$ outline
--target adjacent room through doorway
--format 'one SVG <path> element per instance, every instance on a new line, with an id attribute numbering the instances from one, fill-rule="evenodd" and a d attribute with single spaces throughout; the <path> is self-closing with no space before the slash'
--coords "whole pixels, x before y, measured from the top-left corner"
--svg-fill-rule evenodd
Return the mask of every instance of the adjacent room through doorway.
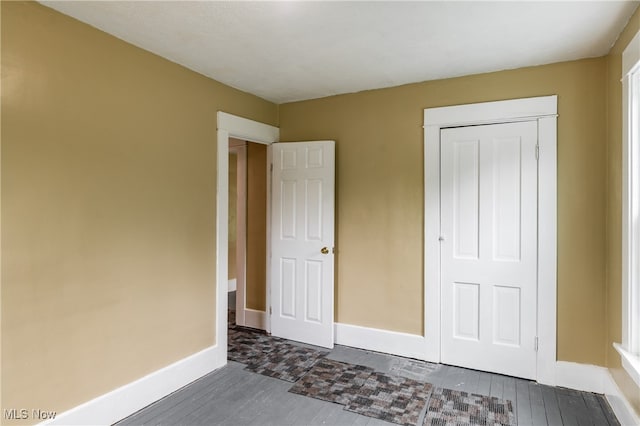
<path id="1" fill-rule="evenodd" d="M 262 329 L 266 328 L 265 314 L 266 306 L 267 219 L 267 145 L 249 142 L 234 138 L 229 138 L 229 192 L 228 249 L 229 309 L 235 311 L 234 322 L 239 325 Z"/>

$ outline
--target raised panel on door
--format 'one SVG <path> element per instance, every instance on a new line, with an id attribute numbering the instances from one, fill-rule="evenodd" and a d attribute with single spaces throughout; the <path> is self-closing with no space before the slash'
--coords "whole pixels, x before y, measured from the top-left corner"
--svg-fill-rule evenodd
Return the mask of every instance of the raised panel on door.
<path id="1" fill-rule="evenodd" d="M 479 327 L 480 323 L 479 318 L 479 285 L 471 283 L 463 283 L 453 282 L 453 301 L 452 312 L 454 320 L 453 329 L 453 335 L 458 339 L 464 339 L 477 341 L 479 337 Z"/>
<path id="2" fill-rule="evenodd" d="M 453 223 L 454 257 L 462 259 L 474 259 L 478 257 L 479 249 L 478 245 L 479 239 L 478 231 L 479 207 L 478 197 L 479 191 L 479 140 L 463 140 L 453 142 L 452 149 L 453 172 L 452 179 Z"/>
<path id="3" fill-rule="evenodd" d="M 333 347 L 333 283 L 334 257 L 333 253 L 334 237 L 334 149 L 334 141 L 283 143 L 273 144 L 272 209 L 271 274 L 272 278 L 271 299 L 272 303 L 271 326 L 272 335 L 326 347 Z"/>
<path id="4" fill-rule="evenodd" d="M 521 229 L 521 144 L 521 140 L 517 137 L 510 138 L 494 139 L 493 144 L 494 160 L 492 164 L 493 177 L 493 210 L 493 261 L 520 261 Z"/>
<path id="5" fill-rule="evenodd" d="M 493 343 L 499 345 L 504 345 L 519 346 L 521 342 L 520 338 L 521 322 L 521 305 L 520 288 L 516 287 L 500 286 L 493 286 L 493 313 L 492 317 L 493 323 Z"/>
<path id="6" fill-rule="evenodd" d="M 322 298 L 323 268 L 321 261 L 306 260 L 305 265 L 305 320 L 308 321 L 318 323 L 322 323 Z"/>
<path id="7" fill-rule="evenodd" d="M 280 221 L 280 238 L 283 240 L 295 240 L 297 236 L 296 234 L 297 230 L 297 182 L 294 180 L 282 180 L 280 183 L 281 198 L 280 209 L 281 214 Z"/>
<path id="8" fill-rule="evenodd" d="M 281 257 L 280 260 L 279 288 L 281 289 L 279 298 L 280 302 L 278 314 L 283 317 L 296 318 L 296 288 L 295 284 L 296 280 L 296 258 L 287 258 Z"/>
<path id="9" fill-rule="evenodd" d="M 323 224 L 323 213 L 322 209 L 323 197 L 323 187 L 326 183 L 321 179 L 307 179 L 305 183 L 306 187 L 305 192 L 306 197 L 305 204 L 305 229 L 306 239 L 309 241 L 321 241 L 323 234 L 322 226 Z"/>
<path id="10" fill-rule="evenodd" d="M 446 129 L 441 130 L 441 316 L 441 358 L 444 363 L 526 378 L 535 378 L 536 359 L 535 348 L 537 286 L 536 268 L 537 260 L 537 164 L 535 153 L 537 138 L 537 123 L 533 121 Z"/>

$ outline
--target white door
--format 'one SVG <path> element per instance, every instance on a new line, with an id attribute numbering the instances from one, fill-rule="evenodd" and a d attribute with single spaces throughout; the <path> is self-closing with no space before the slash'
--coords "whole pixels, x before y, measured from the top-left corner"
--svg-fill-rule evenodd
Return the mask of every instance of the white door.
<path id="1" fill-rule="evenodd" d="M 537 232 L 537 121 L 441 129 L 441 136 L 441 358 L 443 363 L 526 378 L 536 378 Z"/>
<path id="2" fill-rule="evenodd" d="M 334 346 L 334 219 L 335 141 L 319 141 L 317 142 L 277 143 L 271 145 L 273 169 L 272 177 L 271 254 L 270 268 L 271 282 L 271 333 L 276 336 L 329 348 Z"/>

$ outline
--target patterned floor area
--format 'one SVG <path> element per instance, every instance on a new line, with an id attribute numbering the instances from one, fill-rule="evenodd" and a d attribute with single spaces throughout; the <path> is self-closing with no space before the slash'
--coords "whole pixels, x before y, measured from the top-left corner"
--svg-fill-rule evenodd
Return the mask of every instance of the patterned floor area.
<path id="1" fill-rule="evenodd" d="M 432 385 L 428 383 L 420 382 L 401 377 L 394 377 L 374 371 L 358 391 L 355 398 L 351 399 L 345 409 L 360 414 L 403 425 L 418 425 L 421 414 L 431 393 Z"/>
<path id="2" fill-rule="evenodd" d="M 314 366 L 288 391 L 290 392 L 307 396 L 326 401 L 346 405 L 357 396 L 360 390 L 374 370 L 368 367 L 340 362 L 328 359 L 322 359 Z"/>
<path id="3" fill-rule="evenodd" d="M 512 425 L 516 424 L 511 401 L 492 397 L 469 394 L 465 392 L 436 388 L 432 393 L 428 404 L 428 408 L 423 425 Z"/>
<path id="4" fill-rule="evenodd" d="M 228 359 L 247 365 L 246 370 L 294 383 L 289 392 L 339 404 L 346 410 L 367 416 L 402 425 L 414 426 L 429 425 L 447 426 L 452 425 L 516 425 L 512 401 L 477 395 L 436 387 L 424 380 L 425 373 L 437 368 L 435 364 L 412 360 L 399 361 L 392 369 L 392 375 L 376 371 L 371 367 L 342 362 L 326 358 L 328 352 L 269 336 L 262 331 L 230 325 L 228 339 Z M 235 320 L 230 313 L 230 324 L 234 324 Z"/>
<path id="5" fill-rule="evenodd" d="M 256 373 L 290 382 L 296 382 L 306 374 L 318 361 L 326 356 L 329 352 L 304 347 L 290 343 L 283 339 L 269 336 L 258 330 L 233 326 L 228 329 L 228 359 L 247 365 L 245 369 Z"/>

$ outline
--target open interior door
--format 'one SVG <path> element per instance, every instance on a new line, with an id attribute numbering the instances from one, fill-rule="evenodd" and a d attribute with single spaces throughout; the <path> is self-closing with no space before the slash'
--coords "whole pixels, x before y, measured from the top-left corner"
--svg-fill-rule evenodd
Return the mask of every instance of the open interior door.
<path id="1" fill-rule="evenodd" d="M 270 279 L 271 285 L 271 332 L 275 336 L 329 348 L 333 348 L 334 338 L 334 252 L 335 141 L 315 141 L 311 142 L 277 143 L 272 144 L 272 191 Z"/>

